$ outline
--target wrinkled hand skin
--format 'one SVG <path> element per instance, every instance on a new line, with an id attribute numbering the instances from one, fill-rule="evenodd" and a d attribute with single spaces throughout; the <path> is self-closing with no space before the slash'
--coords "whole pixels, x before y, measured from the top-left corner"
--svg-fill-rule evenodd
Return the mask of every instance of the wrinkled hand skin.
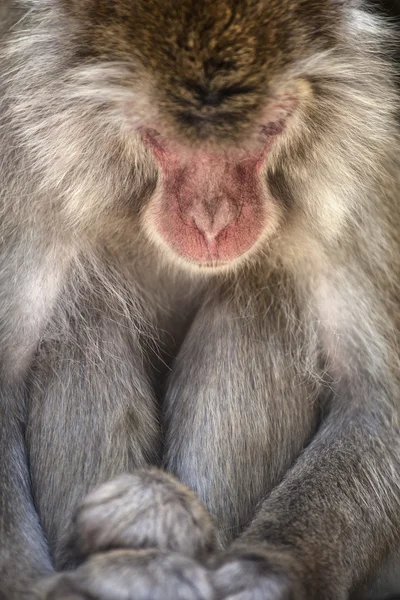
<path id="1" fill-rule="evenodd" d="M 264 552 L 250 552 L 243 548 L 225 554 L 221 552 L 216 529 L 207 511 L 192 492 L 172 477 L 158 470 L 154 469 L 120 477 L 103 485 L 86 497 L 75 518 L 74 543 L 84 561 L 75 571 L 56 575 L 40 582 L 35 591 L 37 600 L 306 600 L 304 593 L 297 592 L 280 566 L 274 566 L 274 559 L 269 559 Z"/>

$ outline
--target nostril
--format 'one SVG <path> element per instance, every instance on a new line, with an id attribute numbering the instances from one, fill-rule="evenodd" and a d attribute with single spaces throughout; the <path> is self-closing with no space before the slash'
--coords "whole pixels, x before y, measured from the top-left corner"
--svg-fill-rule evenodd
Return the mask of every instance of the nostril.
<path id="1" fill-rule="evenodd" d="M 221 105 L 225 98 L 224 91 L 210 88 L 210 86 L 206 85 L 199 84 L 194 82 L 190 82 L 188 86 L 190 90 L 194 93 L 196 100 L 200 106 L 200 107 L 204 106 L 217 107 Z"/>
<path id="2" fill-rule="evenodd" d="M 238 96 L 246 95 L 252 92 L 253 90 L 252 86 L 238 85 L 231 85 L 217 88 L 210 84 L 199 84 L 198 82 L 188 81 L 186 84 L 187 89 L 193 93 L 200 108 L 203 107 L 218 107 L 226 100 Z"/>

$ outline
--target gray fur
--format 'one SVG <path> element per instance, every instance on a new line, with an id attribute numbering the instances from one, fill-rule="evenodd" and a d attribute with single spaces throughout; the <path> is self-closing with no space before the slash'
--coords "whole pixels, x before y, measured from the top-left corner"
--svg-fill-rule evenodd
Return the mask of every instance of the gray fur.
<path id="1" fill-rule="evenodd" d="M 82 66 L 74 62 L 74 43 L 57 1 L 46 0 L 0 4 L 14 24 L 1 49 L 0 162 L 0 417 L 0 600 L 41 599 L 152 600 L 343 600 L 361 594 L 400 542 L 400 418 L 398 333 L 400 322 L 400 145 L 394 75 L 386 54 L 395 34 L 358 2 L 332 2 L 338 12 L 341 42 L 291 66 L 282 76 L 316 81 L 319 94 L 300 110 L 292 128 L 273 153 L 265 175 L 283 206 L 279 230 L 242 263 L 224 273 L 203 275 L 172 260 L 143 231 L 143 213 L 157 182 L 157 170 L 137 137 L 126 131 L 118 106 L 125 102 L 145 103 L 123 63 L 96 62 Z M 163 467 L 196 492 L 197 497 L 171 477 L 143 468 Z"/>

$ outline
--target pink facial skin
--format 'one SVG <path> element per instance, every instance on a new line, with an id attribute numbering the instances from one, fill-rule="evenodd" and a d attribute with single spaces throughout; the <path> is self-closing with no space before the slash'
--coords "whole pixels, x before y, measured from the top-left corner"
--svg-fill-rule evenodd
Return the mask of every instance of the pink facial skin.
<path id="1" fill-rule="evenodd" d="M 245 152 L 231 151 L 213 151 L 188 147 L 169 139 L 163 139 L 156 131 L 146 129 L 143 133 L 143 141 L 151 151 L 160 173 L 160 192 L 151 204 L 151 223 L 156 232 L 171 249 L 181 257 L 193 263 L 218 265 L 233 261 L 248 251 L 258 240 L 268 224 L 269 207 L 272 201 L 266 185 L 259 174 L 274 140 L 284 128 L 284 123 L 280 120 L 267 125 L 261 129 L 261 141 L 255 144 L 254 149 Z"/>

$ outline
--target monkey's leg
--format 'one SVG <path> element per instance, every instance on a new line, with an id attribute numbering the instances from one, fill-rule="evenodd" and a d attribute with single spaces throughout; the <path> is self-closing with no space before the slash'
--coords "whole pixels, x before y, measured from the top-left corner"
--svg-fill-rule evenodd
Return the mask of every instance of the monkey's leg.
<path id="1" fill-rule="evenodd" d="M 243 308 L 228 297 L 210 302 L 201 310 L 188 335 L 175 364 L 166 397 L 166 468 L 195 491 L 214 516 L 224 543 L 228 543 L 251 521 L 256 506 L 281 479 L 311 437 L 316 427 L 318 386 L 309 374 L 307 356 L 303 355 L 304 333 L 295 317 L 291 318 L 273 298 L 264 303 L 258 299 Z M 286 300 L 282 298 L 282 306 L 286 307 Z"/>
<path id="2" fill-rule="evenodd" d="M 76 562 L 74 549 L 70 542 L 72 531 L 72 519 L 77 507 L 89 491 L 112 477 L 160 462 L 160 436 L 155 401 L 146 374 L 134 324 L 127 319 L 125 323 L 117 310 L 108 313 L 108 307 L 96 307 L 93 299 L 88 307 L 80 306 L 70 320 L 70 328 L 63 333 L 63 315 L 56 314 L 51 332 L 61 332 L 58 338 L 50 332 L 44 338 L 29 381 L 30 405 L 27 418 L 27 440 L 33 496 L 40 519 L 48 540 L 56 569 L 71 568 Z"/>

